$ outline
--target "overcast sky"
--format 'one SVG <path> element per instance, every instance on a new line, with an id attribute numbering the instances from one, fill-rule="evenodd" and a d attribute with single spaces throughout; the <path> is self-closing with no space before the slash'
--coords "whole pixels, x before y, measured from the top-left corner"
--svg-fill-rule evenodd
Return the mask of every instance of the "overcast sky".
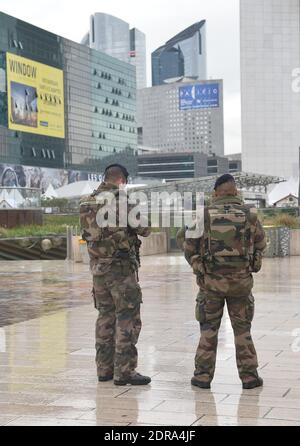
<path id="1" fill-rule="evenodd" d="M 79 42 L 89 28 L 89 16 L 95 12 L 102 12 L 114 15 L 128 22 L 131 27 L 137 27 L 146 34 L 147 41 L 148 71 L 148 83 L 150 87 L 151 59 L 151 52 L 188 26 L 203 19 L 207 19 L 207 31 L 208 77 L 224 79 L 225 99 L 224 103 L 225 121 L 225 153 L 241 152 L 240 72 L 239 37 L 239 0 L 103 0 L 39 0 L 0 0 L 0 11 L 1 11 L 67 38 Z"/>

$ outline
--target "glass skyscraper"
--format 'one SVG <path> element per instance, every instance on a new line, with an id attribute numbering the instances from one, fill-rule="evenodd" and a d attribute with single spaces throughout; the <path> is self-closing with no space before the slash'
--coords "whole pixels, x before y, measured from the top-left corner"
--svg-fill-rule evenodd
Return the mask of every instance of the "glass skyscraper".
<path id="1" fill-rule="evenodd" d="M 90 32 L 84 36 L 81 43 L 99 51 L 103 52 L 124 62 L 130 63 L 136 67 L 137 85 L 137 89 L 146 88 L 147 84 L 146 67 L 146 41 L 145 34 L 135 28 L 130 30 L 128 23 L 114 16 L 103 13 L 96 13 L 90 17 Z"/>
<path id="2" fill-rule="evenodd" d="M 206 21 L 204 20 L 194 24 L 178 34 L 152 53 L 152 86 L 162 85 L 170 79 L 185 77 L 202 80 L 206 80 L 207 76 L 206 45 Z"/>
<path id="3" fill-rule="evenodd" d="M 147 88 L 147 83 L 146 60 L 146 38 L 145 34 L 140 31 L 136 28 L 130 29 L 130 60 L 131 64 L 135 65 L 136 69 L 136 73 L 137 79 L 136 78 L 137 85 L 137 89 Z"/>
<path id="4" fill-rule="evenodd" d="M 90 47 L 97 50 L 105 53 L 111 56 L 128 63 L 130 62 L 130 52 L 129 29 L 129 24 L 126 22 L 116 17 L 102 13 L 96 13 L 90 17 L 90 35 L 89 39 Z"/>

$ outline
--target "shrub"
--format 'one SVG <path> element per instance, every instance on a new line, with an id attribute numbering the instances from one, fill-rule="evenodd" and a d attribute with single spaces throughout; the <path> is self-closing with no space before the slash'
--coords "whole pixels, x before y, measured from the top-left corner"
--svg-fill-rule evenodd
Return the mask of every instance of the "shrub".
<path id="1" fill-rule="evenodd" d="M 7 230 L 4 228 L 0 227 L 0 237 L 4 238 L 7 237 Z"/>
<path id="2" fill-rule="evenodd" d="M 300 227 L 300 219 L 295 217 L 288 214 L 283 214 L 275 217 L 273 221 L 275 226 L 280 227 L 289 227 L 287 228 L 295 229 Z"/>

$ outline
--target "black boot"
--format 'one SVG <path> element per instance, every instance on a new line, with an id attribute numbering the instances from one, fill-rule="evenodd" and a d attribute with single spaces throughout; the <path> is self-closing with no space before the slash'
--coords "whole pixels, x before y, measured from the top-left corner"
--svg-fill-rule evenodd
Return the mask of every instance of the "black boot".
<path id="1" fill-rule="evenodd" d="M 146 385 L 150 383 L 151 382 L 151 378 L 146 376 L 144 376 L 138 373 L 135 373 L 127 378 L 119 380 L 114 380 L 114 384 L 118 386 L 124 386 L 128 384 L 135 386 L 144 385 Z"/>
<path id="2" fill-rule="evenodd" d="M 191 380 L 191 384 L 194 386 L 204 389 L 210 389 L 211 387 L 210 382 L 201 381 L 194 377 Z"/>
<path id="3" fill-rule="evenodd" d="M 243 383 L 243 389 L 247 390 L 249 389 L 253 389 L 258 387 L 262 387 L 263 385 L 263 379 L 258 376 L 252 380 L 248 382 Z"/>
<path id="4" fill-rule="evenodd" d="M 98 376 L 98 382 L 107 382 L 113 379 L 113 375 L 109 375 L 105 376 Z"/>

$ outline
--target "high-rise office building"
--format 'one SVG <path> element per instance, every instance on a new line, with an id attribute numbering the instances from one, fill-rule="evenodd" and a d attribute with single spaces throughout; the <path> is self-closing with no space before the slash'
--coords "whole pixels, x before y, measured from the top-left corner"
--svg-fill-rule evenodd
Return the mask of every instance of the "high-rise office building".
<path id="1" fill-rule="evenodd" d="M 105 53 L 109 55 L 125 62 L 130 62 L 130 50 L 129 27 L 128 23 L 116 17 L 102 13 L 96 13 L 90 17 L 90 32 L 89 37 L 90 47 L 97 50 Z"/>
<path id="2" fill-rule="evenodd" d="M 164 152 L 202 152 L 207 154 L 212 152 L 220 156 L 224 156 L 224 130 L 223 107 L 223 80 L 197 81 L 182 79 L 181 81 L 139 90 L 137 94 L 137 108 L 138 140 L 140 144 L 146 147 L 159 149 Z"/>
<path id="3" fill-rule="evenodd" d="M 130 29 L 128 23 L 114 16 L 103 13 L 96 13 L 90 17 L 90 31 L 84 37 L 81 43 L 99 51 L 103 52 L 124 62 L 130 63 L 136 67 L 137 85 L 138 89 L 147 87 L 146 64 L 146 39 L 145 34 L 140 31 L 136 28 Z"/>
<path id="4" fill-rule="evenodd" d="M 147 88 L 146 55 L 146 38 L 145 34 L 140 31 L 136 28 L 130 29 L 130 63 L 136 67 L 136 75 L 137 89 Z"/>
<path id="5" fill-rule="evenodd" d="M 173 79 L 179 77 L 187 77 L 201 80 L 205 80 L 207 76 L 206 43 L 206 21 L 204 20 L 194 24 L 178 34 L 171 39 L 164 45 L 155 50 L 152 54 L 152 86 L 163 85 L 168 79 Z"/>
<path id="6" fill-rule="evenodd" d="M 287 178 L 298 175 L 299 166 L 300 127 L 299 123 L 300 109 L 300 92 L 297 93 L 292 83 L 298 80 L 294 77 L 296 68 L 299 79 L 300 56 L 300 7 L 299 0 L 240 0 L 241 26 L 241 84 L 242 106 L 242 147 L 243 171 L 282 176 Z"/>
<path id="7" fill-rule="evenodd" d="M 17 171 L 20 178 L 24 177 L 23 172 L 26 166 L 32 167 L 33 174 L 41 168 L 50 168 L 54 175 L 54 170 L 67 171 L 102 173 L 106 165 L 133 156 L 137 150 L 136 107 L 136 80 L 134 66 L 36 27 L 0 12 L 0 186 L 10 184 L 12 173 Z"/>

